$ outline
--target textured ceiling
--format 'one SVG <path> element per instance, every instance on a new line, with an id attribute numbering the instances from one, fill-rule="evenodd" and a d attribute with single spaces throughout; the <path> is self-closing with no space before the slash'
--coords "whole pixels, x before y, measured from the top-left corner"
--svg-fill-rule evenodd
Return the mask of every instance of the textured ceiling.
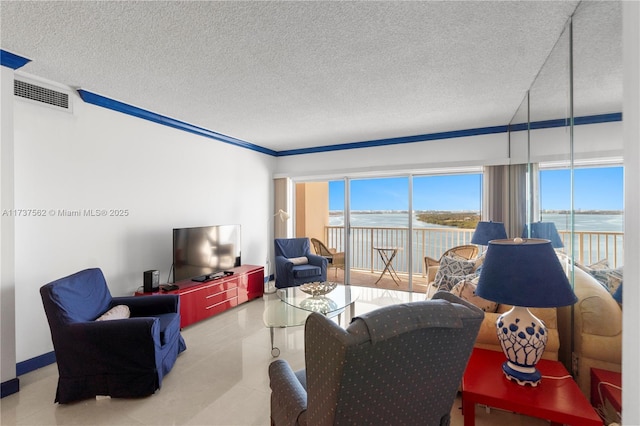
<path id="1" fill-rule="evenodd" d="M 577 6 L 577 1 L 317 2 L 207 2 L 146 1 L 90 2 L 13 2 L 1 1 L 1 48 L 32 60 L 19 71 L 98 94 L 277 151 L 508 124 Z M 615 98 L 621 84 L 601 80 L 601 91 L 593 99 Z M 593 12 L 619 21 L 619 7 L 608 1 Z M 596 71 L 618 72 L 621 64 L 604 65 L 599 59 Z M 601 48 L 615 57 L 617 45 L 603 39 Z M 577 82 L 589 82 L 596 78 L 590 75 Z"/>

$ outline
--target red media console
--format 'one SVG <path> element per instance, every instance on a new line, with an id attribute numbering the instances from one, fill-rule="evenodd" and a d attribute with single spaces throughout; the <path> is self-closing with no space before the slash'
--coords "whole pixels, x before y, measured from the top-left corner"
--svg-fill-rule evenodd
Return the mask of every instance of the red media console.
<path id="1" fill-rule="evenodd" d="M 232 269 L 233 275 L 229 275 L 207 282 L 196 282 L 189 280 L 176 282 L 177 289 L 168 291 L 162 290 L 156 293 L 135 292 L 136 296 L 155 294 L 179 294 L 180 301 L 181 328 L 202 320 L 258 297 L 262 297 L 264 288 L 264 270 L 263 266 L 243 265 Z M 161 289 L 166 285 L 160 285 Z"/>

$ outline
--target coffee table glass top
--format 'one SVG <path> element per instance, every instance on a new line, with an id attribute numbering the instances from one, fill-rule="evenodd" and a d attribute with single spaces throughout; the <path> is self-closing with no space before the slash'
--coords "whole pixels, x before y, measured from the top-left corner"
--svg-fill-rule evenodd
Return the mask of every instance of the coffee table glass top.
<path id="1" fill-rule="evenodd" d="M 311 312 L 295 308 L 285 303 L 277 297 L 275 297 L 266 301 L 265 310 L 263 316 L 263 320 L 266 327 L 273 328 L 280 328 L 298 326 L 303 325 Z"/>
<path id="2" fill-rule="evenodd" d="M 265 325 L 270 328 L 271 348 L 271 354 L 275 357 L 279 356 L 281 350 L 274 345 L 274 328 L 283 328 L 303 325 L 309 315 L 313 312 L 317 312 L 331 318 L 336 316 L 340 317 L 347 307 L 354 304 L 360 293 L 359 289 L 339 284 L 332 291 L 322 296 L 313 296 L 304 292 L 297 287 L 293 287 L 276 290 L 277 298 L 271 297 L 267 300 L 263 318 Z"/>
<path id="3" fill-rule="evenodd" d="M 324 295 L 320 296 L 313 296 L 304 292 L 298 287 L 290 287 L 276 290 L 278 297 L 284 302 L 289 305 L 302 310 L 310 312 L 316 312 L 328 316 L 341 312 L 348 306 L 355 302 L 359 296 L 359 289 L 349 285 L 344 285 L 338 284 L 335 289 Z"/>

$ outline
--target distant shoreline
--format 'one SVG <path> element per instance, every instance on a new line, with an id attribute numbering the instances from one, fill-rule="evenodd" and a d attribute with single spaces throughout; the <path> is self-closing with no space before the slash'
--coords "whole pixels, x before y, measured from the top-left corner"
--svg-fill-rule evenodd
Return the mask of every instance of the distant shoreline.
<path id="1" fill-rule="evenodd" d="M 592 231 L 614 233 L 623 232 L 624 227 L 623 224 L 624 214 L 616 213 L 618 214 L 590 214 L 584 211 L 574 215 L 551 213 L 545 211 L 539 218 L 546 222 L 554 222 L 559 231 L 568 231 L 572 227 L 577 232 L 585 232 Z M 361 227 L 370 228 L 381 227 L 408 228 L 410 218 L 407 212 L 387 212 L 371 214 L 368 210 L 366 213 L 352 212 L 350 223 L 352 227 Z M 414 229 L 424 228 L 447 227 L 458 228 L 452 226 L 427 223 L 418 220 L 418 216 L 414 214 L 411 218 Z M 345 219 L 341 211 L 339 214 L 334 214 L 330 216 L 329 221 L 331 227 L 343 226 Z"/>
<path id="2" fill-rule="evenodd" d="M 617 210 L 578 210 L 574 212 L 574 214 L 607 215 L 623 215 L 625 211 Z M 408 214 L 408 210 L 358 210 L 356 211 L 351 211 L 352 214 Z M 430 211 L 416 210 L 415 214 L 453 214 L 478 215 L 478 211 Z M 570 210 L 541 210 L 540 214 L 570 214 Z M 329 211 L 330 216 L 341 216 L 345 213 L 342 211 Z"/>

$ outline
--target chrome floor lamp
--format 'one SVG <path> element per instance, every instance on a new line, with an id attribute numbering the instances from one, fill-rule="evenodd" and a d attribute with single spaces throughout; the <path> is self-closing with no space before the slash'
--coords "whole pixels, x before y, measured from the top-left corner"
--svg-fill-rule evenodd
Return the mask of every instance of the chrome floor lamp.
<path id="1" fill-rule="evenodd" d="M 265 283 L 264 294 L 272 294 L 276 292 L 275 284 L 271 287 L 271 265 L 269 253 L 269 249 L 268 248 L 266 261 L 267 265 L 267 282 Z M 269 224 L 273 218 L 278 217 L 283 224 L 291 217 L 289 213 L 281 209 L 267 220 Z"/>

